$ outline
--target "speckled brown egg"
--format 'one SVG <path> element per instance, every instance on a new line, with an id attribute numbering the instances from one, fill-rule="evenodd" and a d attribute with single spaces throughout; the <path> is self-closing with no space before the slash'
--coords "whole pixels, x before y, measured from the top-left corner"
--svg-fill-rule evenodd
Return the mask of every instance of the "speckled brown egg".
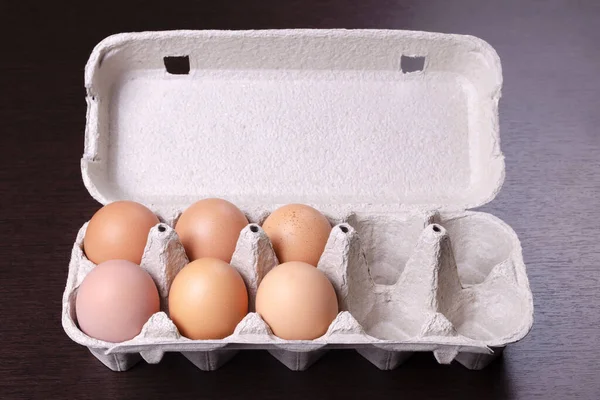
<path id="1" fill-rule="evenodd" d="M 88 259 L 97 264 L 110 260 L 117 259 L 126 260 L 140 265 L 150 229 L 160 222 L 156 215 L 150 210 L 141 204 L 131 201 L 116 201 L 103 207 L 94 214 L 87 227 L 83 243 L 84 251 Z"/>
<path id="2" fill-rule="evenodd" d="M 177 222 L 175 229 L 184 247 L 190 261 L 205 257 L 211 257 L 220 259 L 226 262 L 230 262 L 241 231 L 249 223 L 243 212 L 233 204 L 223 199 L 211 198 L 198 201 L 184 211 Z"/>
<path id="3" fill-rule="evenodd" d="M 323 252 L 332 228 L 327 218 L 317 210 L 309 206 L 300 204 L 290 204 L 275 210 L 264 222 L 262 227 L 271 240 L 274 249 L 280 263 L 295 261 L 301 261 L 316 266 Z"/>

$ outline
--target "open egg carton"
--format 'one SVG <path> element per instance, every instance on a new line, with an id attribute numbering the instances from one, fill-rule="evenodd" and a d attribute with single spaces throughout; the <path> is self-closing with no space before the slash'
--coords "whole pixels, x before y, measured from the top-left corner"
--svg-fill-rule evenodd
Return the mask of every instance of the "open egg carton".
<path id="1" fill-rule="evenodd" d="M 152 209 L 162 221 L 151 230 L 141 265 L 153 277 L 161 297 L 161 312 L 153 315 L 136 338 L 122 343 L 109 343 L 88 337 L 77 327 L 74 306 L 78 286 L 93 266 L 81 249 L 87 223 L 82 227 L 74 244 L 63 301 L 62 323 L 66 333 L 113 370 L 126 370 L 141 359 L 157 364 L 166 351 L 180 352 L 202 370 L 215 370 L 242 349 L 265 349 L 291 369 L 304 370 L 331 348 L 353 348 L 382 370 L 395 368 L 416 351 L 431 351 L 440 364 L 454 361 L 478 370 L 499 355 L 505 346 L 526 336 L 533 322 L 533 304 L 519 240 L 511 228 L 493 215 L 467 210 L 492 201 L 504 180 L 504 161 L 499 145 L 498 108 L 502 79 L 499 57 L 486 42 L 470 36 L 387 30 L 276 30 L 272 31 L 178 31 L 117 34 L 104 40 L 94 50 L 84 72 L 88 106 L 84 155 L 81 162 L 83 179 L 92 196 L 103 204 L 122 199 L 136 200 Z M 173 227 L 180 213 L 190 204 L 205 197 L 222 197 L 241 207 L 251 223 L 241 232 L 231 264 L 240 272 L 248 288 L 250 311 L 231 336 L 218 340 L 191 340 L 181 336 L 168 316 L 168 292 L 173 278 L 188 261 Z M 272 210 L 285 203 L 306 203 L 322 211 L 334 225 L 318 267 L 333 283 L 341 310 L 325 335 L 314 340 L 293 341 L 277 338 L 254 310 L 254 298 L 261 278 L 278 263 L 270 242 L 260 225 Z"/>

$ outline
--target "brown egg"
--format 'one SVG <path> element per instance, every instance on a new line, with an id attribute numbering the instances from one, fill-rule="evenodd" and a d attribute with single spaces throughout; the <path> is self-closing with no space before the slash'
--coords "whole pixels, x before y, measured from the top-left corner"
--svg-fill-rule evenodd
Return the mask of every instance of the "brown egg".
<path id="1" fill-rule="evenodd" d="M 146 207 L 138 203 L 130 201 L 117 201 L 103 207 L 95 213 L 88 225 L 84 239 L 84 251 L 88 259 L 97 264 L 113 259 L 121 259 L 140 264 L 150 229 L 161 221 Z"/>
<path id="2" fill-rule="evenodd" d="M 249 222 L 241 210 L 226 200 L 211 198 L 196 202 L 183 212 L 176 225 L 175 229 L 185 249 L 190 261 L 205 257 L 214 257 L 230 263 L 240 232 Z"/>
<path id="3" fill-rule="evenodd" d="M 256 310 L 271 329 L 276 336 L 289 340 L 311 340 L 322 336 L 336 317 L 338 312 L 338 304 L 336 294 L 332 285 L 328 279 L 320 270 L 309 264 L 301 262 L 289 262 L 280 265 L 271 270 L 263 279 L 258 289 L 256 297 Z"/>
<path id="4" fill-rule="evenodd" d="M 317 210 L 309 206 L 300 204 L 290 204 L 275 210 L 264 222 L 262 227 L 271 240 L 274 249 L 280 263 L 295 261 L 301 261 L 316 266 L 323 252 L 332 228 L 326 217 Z"/>
<path id="5" fill-rule="evenodd" d="M 150 275 L 138 265 L 125 260 L 111 260 L 98 265 L 89 272 L 77 290 L 76 305 L 76 313 L 78 325 L 82 331 L 91 337 L 110 342 L 120 342 L 132 339 L 140 333 L 144 325 L 153 314 L 160 311 L 160 304 L 158 291 Z"/>
<path id="6" fill-rule="evenodd" d="M 183 268 L 174 279 L 169 294 L 169 308 L 170 316 L 181 334 L 188 338 L 197 340 L 208 339 L 221 339 L 230 335 L 234 332 L 235 328 L 248 312 L 248 296 L 246 287 L 242 278 L 236 269 L 224 261 L 214 258 L 201 258 L 190 263 Z"/>

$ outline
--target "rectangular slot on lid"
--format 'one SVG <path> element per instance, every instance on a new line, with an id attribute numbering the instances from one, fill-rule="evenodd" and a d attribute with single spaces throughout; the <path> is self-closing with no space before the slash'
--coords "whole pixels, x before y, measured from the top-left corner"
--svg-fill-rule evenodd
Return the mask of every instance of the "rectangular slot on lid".
<path id="1" fill-rule="evenodd" d="M 400 65 L 402 72 L 406 73 L 419 72 L 424 70 L 425 63 L 426 59 L 424 56 L 410 56 L 402 55 Z"/>
<path id="2" fill-rule="evenodd" d="M 177 75 L 185 75 L 189 74 L 190 68 L 189 60 L 189 56 L 167 56 L 163 58 L 166 71 L 170 74 Z"/>

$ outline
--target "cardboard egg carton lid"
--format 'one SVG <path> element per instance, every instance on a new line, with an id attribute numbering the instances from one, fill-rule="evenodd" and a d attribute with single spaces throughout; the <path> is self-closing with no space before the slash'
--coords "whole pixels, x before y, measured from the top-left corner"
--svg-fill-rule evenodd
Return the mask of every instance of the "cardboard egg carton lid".
<path id="1" fill-rule="evenodd" d="M 500 61 L 494 49 L 485 42 L 472 36 L 391 30 L 268 30 L 260 31 L 182 31 L 125 33 L 108 37 L 94 48 L 85 70 L 88 108 L 84 153 L 81 163 L 84 182 L 92 196 L 103 204 L 126 198 L 146 204 L 163 217 L 171 216 L 202 197 L 226 198 L 244 209 L 291 202 L 311 204 L 326 212 L 353 211 L 395 211 L 414 208 L 450 210 L 462 210 L 483 205 L 494 198 L 504 180 L 504 159 L 499 146 L 498 109 L 502 80 Z"/>

